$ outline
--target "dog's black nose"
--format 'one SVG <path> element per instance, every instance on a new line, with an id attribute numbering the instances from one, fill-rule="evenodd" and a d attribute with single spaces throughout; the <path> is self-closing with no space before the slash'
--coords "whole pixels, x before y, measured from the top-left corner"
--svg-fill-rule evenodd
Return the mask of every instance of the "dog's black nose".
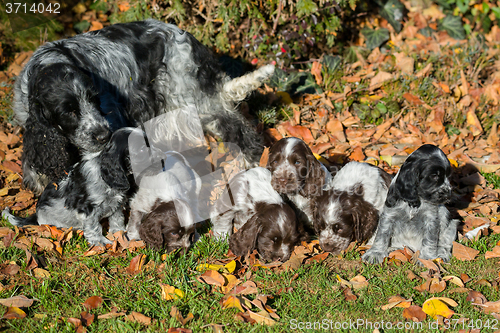
<path id="1" fill-rule="evenodd" d="M 103 143 L 108 142 L 111 136 L 111 132 L 109 129 L 105 129 L 103 128 L 102 130 L 94 134 L 94 136 L 95 140 L 99 143 Z"/>

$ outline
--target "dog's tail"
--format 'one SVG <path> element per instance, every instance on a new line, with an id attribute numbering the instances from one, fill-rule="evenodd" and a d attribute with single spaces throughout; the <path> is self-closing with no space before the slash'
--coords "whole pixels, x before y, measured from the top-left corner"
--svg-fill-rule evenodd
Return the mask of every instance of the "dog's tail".
<path id="1" fill-rule="evenodd" d="M 6 219 L 10 223 L 13 225 L 23 227 L 21 226 L 32 225 L 38 225 L 37 219 L 37 215 L 35 214 L 32 215 L 26 218 L 18 217 L 15 216 L 11 214 L 9 208 L 5 208 L 2 213 L 2 217 Z"/>
<path id="2" fill-rule="evenodd" d="M 225 83 L 223 87 L 223 98 L 228 101 L 239 102 L 243 100 L 253 91 L 260 87 L 262 83 L 270 77 L 271 77 L 274 72 L 274 65 L 266 65 L 252 72 L 237 78 L 231 80 Z"/>

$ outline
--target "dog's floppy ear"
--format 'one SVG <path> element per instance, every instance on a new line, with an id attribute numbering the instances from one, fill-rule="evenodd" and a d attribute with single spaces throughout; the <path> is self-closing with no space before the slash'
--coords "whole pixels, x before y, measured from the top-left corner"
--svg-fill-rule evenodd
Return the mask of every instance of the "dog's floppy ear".
<path id="1" fill-rule="evenodd" d="M 258 219 L 258 214 L 255 214 L 252 218 L 245 223 L 239 230 L 230 237 L 229 242 L 229 247 L 234 254 L 238 256 L 244 256 L 251 252 L 255 249 L 257 241 L 258 236 L 262 230 L 262 225 Z"/>
<path id="2" fill-rule="evenodd" d="M 145 216 L 139 226 L 139 234 L 141 239 L 150 247 L 160 250 L 163 248 L 164 242 L 163 234 L 162 229 L 162 223 L 158 216 L 152 216 L 153 212 Z"/>
<path id="3" fill-rule="evenodd" d="M 300 192 L 303 196 L 307 197 L 311 197 L 321 195 L 324 183 L 325 177 L 325 168 L 322 168 L 321 164 L 314 156 L 310 150 L 310 154 L 306 154 L 307 162 L 307 173 L 304 186 Z"/>
<path id="4" fill-rule="evenodd" d="M 412 207 L 420 207 L 420 200 L 418 195 L 419 177 L 420 172 L 419 172 L 416 159 L 410 156 L 406 162 L 404 163 L 396 177 L 389 188 L 385 205 L 388 207 L 394 207 L 398 201 L 403 200 L 407 202 Z"/>
<path id="5" fill-rule="evenodd" d="M 358 242 L 363 242 L 369 240 L 372 236 L 377 228 L 379 217 L 378 211 L 376 210 L 374 206 L 369 203 L 365 202 L 361 207 L 357 207 L 352 211 L 355 233 L 355 240 Z"/>
<path id="6" fill-rule="evenodd" d="M 127 174 L 124 168 L 122 161 L 121 160 L 126 158 L 120 155 L 115 149 L 111 149 L 102 152 L 101 156 L 100 169 L 102 178 L 106 183 L 107 185 L 116 190 L 121 191 L 126 191 L 130 188 L 130 184 L 127 178 Z"/>

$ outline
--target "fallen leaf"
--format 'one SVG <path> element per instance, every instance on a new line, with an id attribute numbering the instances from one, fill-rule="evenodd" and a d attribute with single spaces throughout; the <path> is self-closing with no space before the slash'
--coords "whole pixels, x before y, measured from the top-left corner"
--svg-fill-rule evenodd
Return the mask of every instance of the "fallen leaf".
<path id="1" fill-rule="evenodd" d="M 322 77 L 321 70 L 322 66 L 320 62 L 316 61 L 312 63 L 311 73 L 315 78 L 316 82 L 318 85 L 322 85 Z"/>
<path id="2" fill-rule="evenodd" d="M 224 300 L 222 302 L 222 308 L 225 309 L 229 308 L 233 308 L 233 307 L 238 309 L 242 312 L 245 312 L 241 304 L 240 300 L 241 299 L 236 296 L 231 295 Z"/>
<path id="3" fill-rule="evenodd" d="M 143 254 L 139 254 L 132 259 L 129 266 L 128 266 L 126 270 L 128 274 L 134 275 L 140 273 L 142 270 L 146 257 L 147 256 Z"/>
<path id="4" fill-rule="evenodd" d="M 95 318 L 95 315 L 87 312 L 83 312 L 81 313 L 81 317 L 80 319 L 83 325 L 87 327 L 92 324 Z"/>
<path id="5" fill-rule="evenodd" d="M 145 325 L 150 325 L 152 320 L 151 318 L 144 315 L 140 313 L 136 312 L 131 312 L 130 314 L 126 316 L 127 321 L 138 322 Z"/>
<path id="6" fill-rule="evenodd" d="M 403 98 L 405 98 L 410 104 L 417 105 L 423 105 L 424 103 L 421 99 L 416 96 L 408 92 L 403 94 Z"/>
<path id="7" fill-rule="evenodd" d="M 458 259 L 463 261 L 467 261 L 474 260 L 474 258 L 478 255 L 479 251 L 463 245 L 457 242 L 453 242 L 453 248 L 452 253 L 454 257 Z"/>
<path id="8" fill-rule="evenodd" d="M 83 256 L 92 256 L 104 253 L 106 250 L 107 249 L 103 246 L 100 246 L 92 245 L 88 250 L 83 253 Z"/>
<path id="9" fill-rule="evenodd" d="M 406 319 L 411 320 L 414 322 L 420 322 L 425 320 L 427 316 L 425 312 L 422 309 L 422 308 L 416 305 L 411 305 L 403 310 L 403 317 Z"/>
<path id="10" fill-rule="evenodd" d="M 344 296 L 346 301 L 355 301 L 357 298 L 357 296 L 353 294 L 351 289 L 349 288 L 345 288 L 343 291 Z"/>
<path id="11" fill-rule="evenodd" d="M 472 303 L 480 304 L 484 304 L 487 303 L 487 299 L 486 298 L 482 293 L 475 291 L 471 290 L 468 295 L 466 299 L 466 301 L 468 301 Z"/>
<path id="12" fill-rule="evenodd" d="M 20 296 L 15 296 L 8 298 L 4 299 L 0 299 L 0 304 L 1 304 L 8 307 L 30 307 L 36 299 L 30 299 L 23 295 L 18 295 Z"/>
<path id="13" fill-rule="evenodd" d="M 192 331 L 191 329 L 181 328 L 169 328 L 167 332 L 168 333 L 192 333 Z"/>
<path id="14" fill-rule="evenodd" d="M 369 284 L 365 277 L 364 277 L 361 275 L 357 275 L 349 281 L 352 286 L 355 290 L 358 290 L 363 289 L 369 286 Z"/>
<path id="15" fill-rule="evenodd" d="M 455 312 L 453 310 L 449 309 L 447 305 L 442 301 L 436 298 L 432 298 L 425 301 L 422 307 L 423 312 L 424 312 L 428 315 L 434 319 L 437 319 L 437 315 L 442 316 L 446 318 L 450 318 Z"/>
<path id="16" fill-rule="evenodd" d="M 103 302 L 103 298 L 98 296 L 90 296 L 83 304 L 83 306 L 89 311 L 93 309 L 97 308 L 101 306 Z"/>
<path id="17" fill-rule="evenodd" d="M 3 274 L 12 276 L 17 274 L 19 272 L 20 268 L 21 267 L 16 264 L 14 263 L 15 264 L 10 264 L 3 268 L 0 272 Z"/>
<path id="18" fill-rule="evenodd" d="M 235 286 L 241 283 L 241 280 L 237 279 L 234 275 L 230 274 L 223 274 L 227 282 L 224 286 L 221 286 L 221 292 L 225 294 L 229 293 Z"/>
<path id="19" fill-rule="evenodd" d="M 418 258 L 419 262 L 420 262 L 427 268 L 433 270 L 437 272 L 439 272 L 439 267 L 431 260 L 424 259 Z"/>
<path id="20" fill-rule="evenodd" d="M 50 278 L 51 275 L 50 274 L 47 270 L 40 268 L 39 269 L 38 267 L 33 269 L 34 276 L 38 278 Z"/>
<path id="21" fill-rule="evenodd" d="M 305 262 L 305 264 L 310 264 L 315 262 L 319 263 L 326 259 L 329 255 L 331 253 L 327 252 L 323 252 L 325 253 L 318 254 L 312 257 L 307 259 Z"/>
<path id="22" fill-rule="evenodd" d="M 193 319 L 194 319 L 194 315 L 190 312 L 185 318 L 183 317 L 181 312 L 179 311 L 177 307 L 173 306 L 172 307 L 170 313 L 171 316 L 181 323 L 181 325 L 185 326 L 186 324 L 187 323 Z"/>
<path id="23" fill-rule="evenodd" d="M 473 305 L 477 305 L 483 308 L 483 310 L 486 314 L 495 313 L 499 313 L 500 311 L 500 299 L 499 301 L 493 302 L 486 302 L 483 304 L 477 303 L 473 303 Z"/>
<path id="24" fill-rule="evenodd" d="M 184 297 L 184 292 L 181 290 L 167 284 L 160 283 L 161 291 L 161 298 L 168 301 L 170 300 L 179 299 Z"/>
<path id="25" fill-rule="evenodd" d="M 268 312 L 264 311 L 261 311 L 257 313 L 247 310 L 247 312 L 252 319 L 256 321 L 255 322 L 260 324 L 264 324 L 268 326 L 272 326 L 276 323 L 274 319 L 272 319 Z"/>
<path id="26" fill-rule="evenodd" d="M 104 314 L 98 316 L 98 319 L 110 319 L 118 317 L 124 316 L 127 314 L 124 312 L 119 312 L 117 308 L 115 307 L 113 307 L 111 312 Z"/>
<path id="27" fill-rule="evenodd" d="M 338 140 L 342 142 L 346 142 L 346 138 L 344 132 L 343 126 L 340 120 L 336 118 L 332 118 L 327 122 L 326 126 L 326 130 L 333 136 Z"/>
<path id="28" fill-rule="evenodd" d="M 26 313 L 24 311 L 17 307 L 8 307 L 7 310 L 3 316 L 2 319 L 22 319 L 26 317 Z"/>
<path id="29" fill-rule="evenodd" d="M 129 10 L 130 9 L 130 5 L 127 1 L 123 1 L 119 3 L 118 2 L 118 7 L 120 12 L 125 12 Z"/>
<path id="30" fill-rule="evenodd" d="M 103 28 L 103 24 L 101 22 L 97 21 L 91 21 L 91 26 L 89 30 L 89 31 L 93 31 L 102 29 Z"/>
<path id="31" fill-rule="evenodd" d="M 267 166 L 269 155 L 269 147 L 265 147 L 260 159 L 259 166 L 265 168 Z"/>
<path id="32" fill-rule="evenodd" d="M 203 283 L 204 283 L 221 287 L 221 286 L 225 285 L 226 281 L 223 275 L 214 270 L 207 270 L 201 275 L 197 277 L 197 280 Z"/>
<path id="33" fill-rule="evenodd" d="M 492 250 L 493 251 L 487 251 L 485 254 L 485 259 L 496 258 L 500 257 L 500 246 L 496 245 Z"/>
<path id="34" fill-rule="evenodd" d="M 392 79 L 393 77 L 393 75 L 387 72 L 382 71 L 378 71 L 380 72 L 372 78 L 370 82 L 370 86 L 369 89 L 372 90 L 373 90 L 379 87 L 385 82 Z"/>
<path id="35" fill-rule="evenodd" d="M 464 287 L 465 286 L 462 280 L 459 278 L 455 276 L 446 276 L 442 278 L 444 279 L 443 280 L 448 282 L 448 281 L 460 287 Z"/>
<path id="36" fill-rule="evenodd" d="M 349 155 L 349 159 L 354 161 L 358 161 L 359 162 L 364 160 L 366 156 L 365 156 L 361 147 L 362 146 L 358 146 L 354 148 L 353 152 Z"/>

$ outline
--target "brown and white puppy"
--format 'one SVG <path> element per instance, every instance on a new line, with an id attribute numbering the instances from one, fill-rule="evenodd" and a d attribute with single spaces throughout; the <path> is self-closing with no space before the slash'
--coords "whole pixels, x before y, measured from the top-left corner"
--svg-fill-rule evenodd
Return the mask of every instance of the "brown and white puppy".
<path id="1" fill-rule="evenodd" d="M 272 173 L 271 183 L 273 187 L 278 193 L 286 195 L 299 211 L 299 220 L 312 226 L 313 224 L 313 216 L 311 206 L 311 198 L 322 195 L 323 191 L 331 186 L 332 177 L 330 173 L 314 156 L 310 148 L 301 140 L 297 138 L 291 137 L 281 139 L 271 147 L 267 167 Z"/>
<path id="2" fill-rule="evenodd" d="M 314 211 L 314 228 L 319 237 L 320 245 L 324 251 L 339 252 L 347 248 L 351 241 L 365 242 L 371 239 L 377 228 L 379 217 L 384 205 L 391 179 L 390 175 L 381 169 L 366 163 L 350 162 L 343 167 L 335 176 L 332 182 L 332 188 L 314 199 L 313 205 Z"/>
<path id="3" fill-rule="evenodd" d="M 177 202 L 171 201 L 167 202 L 159 201 L 157 203 L 149 213 L 144 216 L 138 228 L 140 237 L 148 246 L 158 250 L 166 249 L 168 253 L 181 248 L 185 253 L 194 241 L 196 229 L 194 224 L 187 224 L 180 220 L 177 212 L 182 205 L 187 204 L 177 199 Z"/>
<path id="4" fill-rule="evenodd" d="M 262 257 L 267 260 L 287 260 L 295 245 L 304 235 L 302 227 L 297 221 L 295 214 L 292 208 L 285 204 L 282 198 L 271 186 L 271 172 L 265 168 L 257 167 L 237 174 L 229 181 L 229 189 L 223 193 L 216 203 L 211 213 L 211 219 L 215 236 L 221 238 L 232 234 L 233 226 L 239 230 L 230 237 L 230 247 L 234 254 L 243 256 L 257 248 Z"/>
<path id="5" fill-rule="evenodd" d="M 271 261 L 284 261 L 288 260 L 295 244 L 301 240 L 303 234 L 296 219 L 295 213 L 291 207 L 284 203 L 278 204 L 269 204 L 262 202 L 258 202 L 255 207 L 257 212 L 235 233 L 229 238 L 229 246 L 234 255 L 243 256 L 256 249 L 262 258 Z"/>

